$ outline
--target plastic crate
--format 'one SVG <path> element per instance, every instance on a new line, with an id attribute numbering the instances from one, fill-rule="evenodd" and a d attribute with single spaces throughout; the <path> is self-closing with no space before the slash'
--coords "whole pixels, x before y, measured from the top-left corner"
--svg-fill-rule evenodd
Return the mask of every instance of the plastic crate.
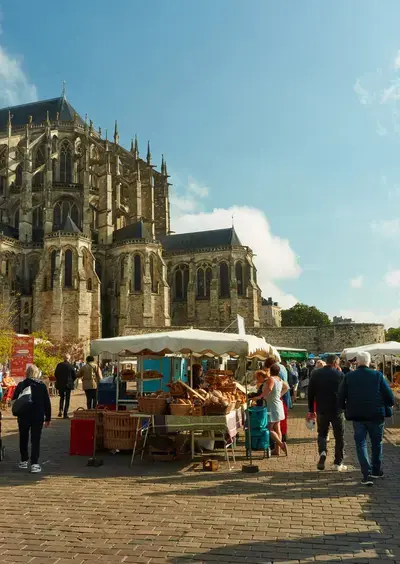
<path id="1" fill-rule="evenodd" d="M 93 456 L 94 437 L 95 429 L 95 419 L 71 419 L 70 446 L 70 455 Z"/>

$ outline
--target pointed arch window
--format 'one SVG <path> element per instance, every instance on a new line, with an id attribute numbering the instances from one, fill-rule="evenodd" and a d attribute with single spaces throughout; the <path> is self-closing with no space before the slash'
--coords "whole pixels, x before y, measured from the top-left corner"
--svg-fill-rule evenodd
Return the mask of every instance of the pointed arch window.
<path id="1" fill-rule="evenodd" d="M 77 205 L 73 202 L 66 200 L 61 200 L 55 204 L 53 212 L 53 230 L 57 230 L 61 228 L 65 222 L 68 216 L 70 216 L 73 222 L 80 228 L 80 223 L 79 210 Z"/>
<path id="2" fill-rule="evenodd" d="M 244 283 L 244 270 L 243 263 L 239 261 L 238 261 L 235 266 L 235 271 L 237 287 L 237 292 L 238 296 L 244 296 L 245 292 Z"/>
<path id="3" fill-rule="evenodd" d="M 73 162 L 72 155 L 72 149 L 70 144 L 68 141 L 64 141 L 61 145 L 60 154 L 60 182 L 66 183 L 68 184 L 72 183 L 72 166 Z"/>
<path id="4" fill-rule="evenodd" d="M 92 291 L 92 280 L 90 277 L 87 281 L 87 289 L 88 291 Z"/>
<path id="5" fill-rule="evenodd" d="M 40 167 L 45 164 L 45 147 L 43 146 L 39 146 L 36 152 L 34 162 L 34 171 Z M 44 170 L 42 169 L 41 171 L 34 175 L 33 180 L 33 184 L 35 187 L 44 185 Z"/>
<path id="6" fill-rule="evenodd" d="M 226 262 L 222 262 L 219 267 L 220 287 L 220 297 L 223 298 L 227 298 L 230 296 L 229 273 L 229 268 L 227 263 Z"/>
<path id="7" fill-rule="evenodd" d="M 0 195 L 3 195 L 6 188 L 6 184 L 7 170 L 6 171 L 7 163 L 7 156 L 6 149 L 4 149 L 0 154 Z"/>
<path id="8" fill-rule="evenodd" d="M 175 271 L 174 281 L 175 285 L 175 300 L 184 300 L 187 298 L 187 294 L 189 279 L 189 268 L 187 264 L 182 264 L 177 267 Z"/>
<path id="9" fill-rule="evenodd" d="M 158 291 L 157 269 L 155 255 L 152 253 L 150 256 L 150 273 L 151 283 L 152 293 L 157 293 Z"/>
<path id="10" fill-rule="evenodd" d="M 43 224 L 43 208 L 40 206 L 33 210 L 33 214 L 32 219 L 34 229 L 35 228 L 41 228 Z"/>
<path id="11" fill-rule="evenodd" d="M 212 275 L 212 270 L 210 266 L 204 263 L 197 271 L 197 297 L 201 299 L 202 298 L 209 298 L 210 294 Z"/>
<path id="12" fill-rule="evenodd" d="M 55 250 L 53 250 L 51 254 L 50 267 L 50 284 L 52 289 L 54 285 L 54 278 L 56 267 L 56 263 L 57 251 Z"/>
<path id="13" fill-rule="evenodd" d="M 134 264 L 133 283 L 134 291 L 137 292 L 141 292 L 142 288 L 142 273 L 141 256 L 137 254 L 134 257 Z"/>
<path id="14" fill-rule="evenodd" d="M 101 260 L 96 259 L 95 264 L 95 270 L 98 277 L 101 282 L 102 276 L 102 265 L 100 261 Z"/>
<path id="15" fill-rule="evenodd" d="M 197 271 L 197 296 L 200 298 L 205 297 L 205 274 L 204 270 L 201 266 Z"/>
<path id="16" fill-rule="evenodd" d="M 64 278 L 64 284 L 66 288 L 72 288 L 72 278 L 73 280 L 72 273 L 73 259 L 72 252 L 69 248 L 65 252 Z"/>
<path id="17" fill-rule="evenodd" d="M 79 224 L 79 215 L 78 208 L 76 204 L 72 204 L 70 210 L 70 216 L 73 222 L 78 226 Z"/>
<path id="18" fill-rule="evenodd" d="M 20 214 L 19 211 L 19 207 L 18 207 L 15 212 L 14 215 L 14 226 L 15 228 L 19 228 L 19 218 Z"/>
<path id="19" fill-rule="evenodd" d="M 122 282 L 125 276 L 125 258 L 126 257 L 122 256 L 120 262 L 120 278 L 121 282 Z"/>
<path id="20" fill-rule="evenodd" d="M 15 184 L 17 187 L 21 187 L 22 186 L 23 170 L 23 165 L 21 162 L 17 167 L 16 169 Z"/>

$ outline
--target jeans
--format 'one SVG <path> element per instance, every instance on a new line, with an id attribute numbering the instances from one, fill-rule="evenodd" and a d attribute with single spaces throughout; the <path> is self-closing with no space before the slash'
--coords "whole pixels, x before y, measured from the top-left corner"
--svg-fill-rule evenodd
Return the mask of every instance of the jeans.
<path id="1" fill-rule="evenodd" d="M 365 478 L 372 474 L 377 476 L 381 470 L 382 460 L 382 445 L 384 429 L 384 421 L 366 421 L 360 422 L 353 422 L 355 443 L 358 458 L 363 476 Z M 367 438 L 368 434 L 371 442 L 371 463 L 369 458 L 367 444 Z"/>
<path id="2" fill-rule="evenodd" d="M 96 401 L 97 391 L 96 389 L 90 389 L 85 391 L 87 402 L 87 409 L 95 409 L 96 405 Z"/>
<path id="3" fill-rule="evenodd" d="M 319 456 L 323 452 L 327 452 L 327 438 L 330 424 L 332 425 L 335 441 L 335 453 L 334 464 L 340 465 L 343 461 L 344 455 L 344 433 L 345 421 L 343 413 L 331 414 L 327 414 L 317 413 L 318 444 Z"/>
<path id="4" fill-rule="evenodd" d="M 71 390 L 69 389 L 60 389 L 59 392 L 60 399 L 59 406 L 59 411 L 60 413 L 64 413 L 65 417 L 68 413 L 70 402 Z"/>
<path id="5" fill-rule="evenodd" d="M 32 465 L 38 463 L 40 451 L 40 442 L 43 425 L 43 422 L 34 422 L 20 418 L 18 420 L 20 447 L 21 461 L 26 463 L 29 459 L 28 447 L 29 437 L 29 432 L 31 437 L 31 455 L 30 459 Z"/>

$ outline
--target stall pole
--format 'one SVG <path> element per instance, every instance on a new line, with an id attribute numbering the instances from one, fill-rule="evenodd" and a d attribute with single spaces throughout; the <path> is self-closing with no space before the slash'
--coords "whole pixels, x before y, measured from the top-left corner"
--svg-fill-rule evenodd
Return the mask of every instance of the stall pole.
<path id="1" fill-rule="evenodd" d="M 98 402 L 98 387 L 97 385 L 96 393 L 95 412 L 94 429 L 93 452 L 93 457 L 89 459 L 87 465 L 93 467 L 99 467 L 103 465 L 103 460 L 101 460 L 96 458 L 97 436 L 97 424 Z M 98 371 L 100 368 L 100 364 L 99 355 L 97 361 L 97 365 Z"/>
<path id="2" fill-rule="evenodd" d="M 391 382 L 393 382 L 393 367 L 394 357 L 395 356 L 391 355 Z"/>
<path id="3" fill-rule="evenodd" d="M 241 357 L 240 360 L 244 364 L 245 378 L 245 390 L 246 398 L 247 420 L 247 427 L 249 450 L 249 459 L 250 465 L 242 465 L 242 472 L 247 473 L 255 473 L 259 472 L 259 468 L 257 465 L 253 465 L 252 449 L 251 432 L 251 423 L 249 411 L 248 385 L 247 370 L 246 361 L 245 357 Z"/>
<path id="4" fill-rule="evenodd" d="M 193 390 L 193 359 L 192 352 L 190 352 L 190 386 Z M 195 448 L 194 433 L 195 432 L 191 431 L 191 456 L 193 461 L 195 453 Z"/>

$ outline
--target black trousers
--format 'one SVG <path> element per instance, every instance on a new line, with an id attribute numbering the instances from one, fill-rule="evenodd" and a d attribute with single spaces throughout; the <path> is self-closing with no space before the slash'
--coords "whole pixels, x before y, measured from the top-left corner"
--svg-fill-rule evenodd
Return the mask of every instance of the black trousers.
<path id="1" fill-rule="evenodd" d="M 95 409 L 96 405 L 97 390 L 95 389 L 94 389 L 85 390 L 85 391 L 87 402 L 87 409 Z"/>
<path id="2" fill-rule="evenodd" d="M 29 459 L 28 445 L 29 441 L 29 433 L 31 440 L 31 455 L 30 460 L 32 465 L 38 463 L 40 452 L 40 443 L 43 426 L 43 422 L 36 422 L 20 418 L 18 420 L 20 447 L 21 461 L 26 463 Z"/>
<path id="3" fill-rule="evenodd" d="M 64 413 L 64 415 L 67 415 L 69 410 L 70 403 L 71 391 L 70 389 L 60 389 L 59 392 L 60 399 L 59 406 L 59 411 L 60 413 Z"/>
<path id="4" fill-rule="evenodd" d="M 344 454 L 344 439 L 345 419 L 343 413 L 331 414 L 325 414 L 317 413 L 318 444 L 319 455 L 323 452 L 327 452 L 327 438 L 330 424 L 332 425 L 335 441 L 335 454 L 334 463 L 339 465 L 343 462 Z"/>

